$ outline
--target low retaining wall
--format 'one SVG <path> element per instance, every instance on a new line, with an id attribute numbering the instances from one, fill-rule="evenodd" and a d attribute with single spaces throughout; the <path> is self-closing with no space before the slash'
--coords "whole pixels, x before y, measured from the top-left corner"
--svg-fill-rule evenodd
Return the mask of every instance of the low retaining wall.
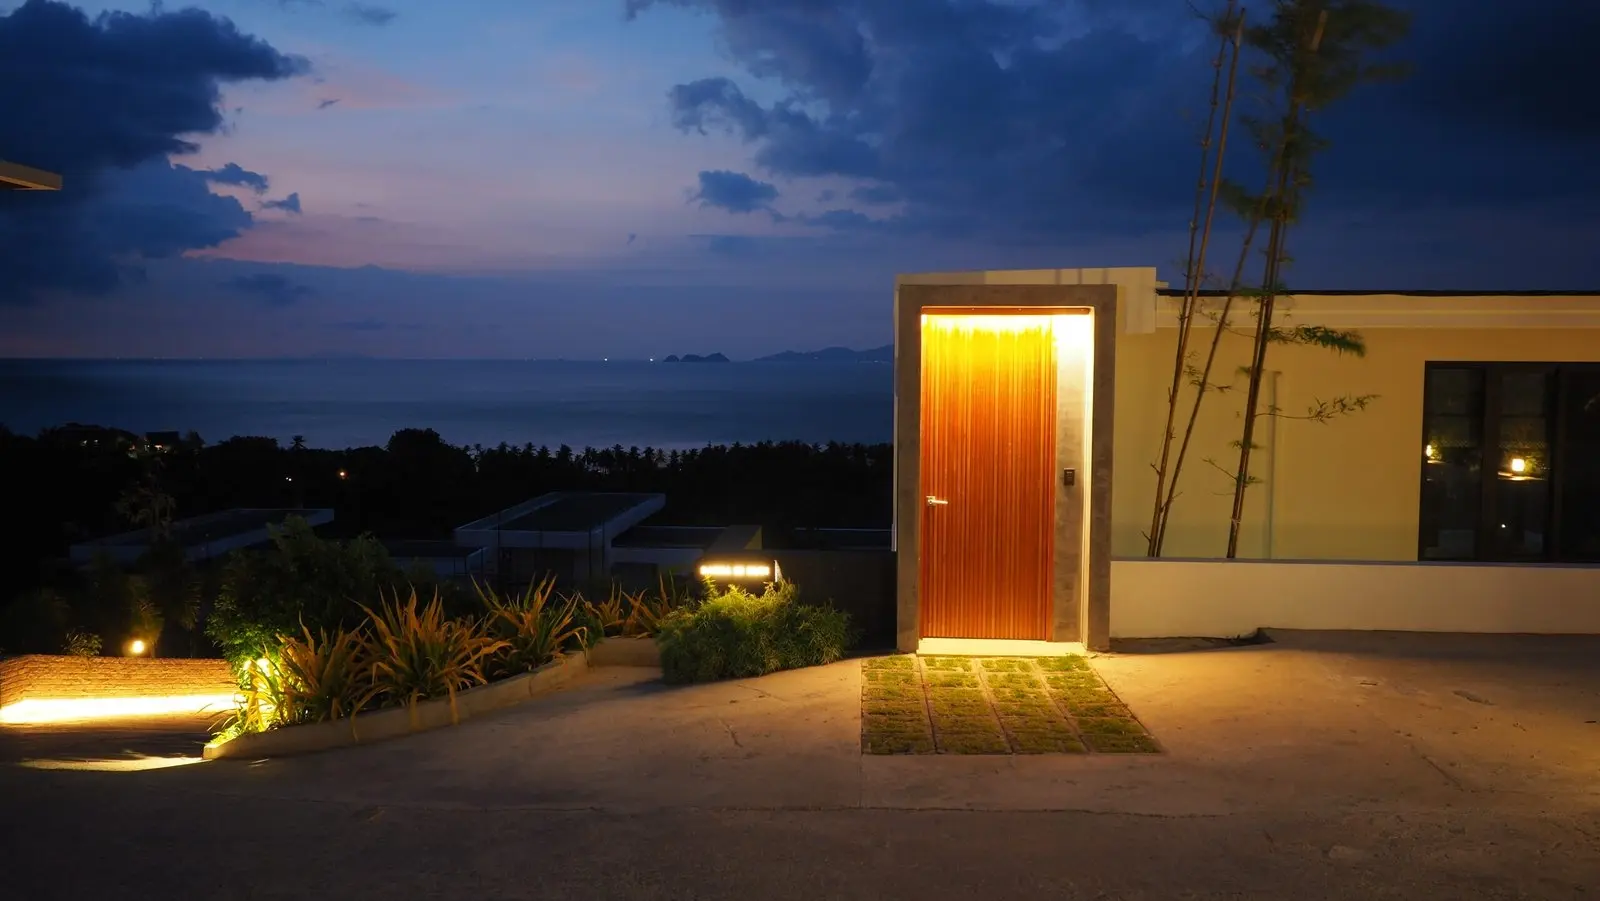
<path id="1" fill-rule="evenodd" d="M 1112 562 L 1111 636 L 1115 638 L 1192 637 L 1235 637 L 1263 628 L 1326 630 L 1552 634 L 1600 634 L 1600 566 L 1424 563 L 1144 559 Z"/>
<path id="2" fill-rule="evenodd" d="M 615 666 L 632 667 L 660 667 L 660 652 L 654 638 L 636 638 L 614 637 L 608 638 L 589 650 L 588 666 L 595 667 Z"/>
<path id="3" fill-rule="evenodd" d="M 207 745 L 203 752 L 204 759 L 254 759 L 294 755 L 383 740 L 448 726 L 552 692 L 586 670 L 588 661 L 582 653 L 572 653 L 534 672 L 463 691 L 456 696 L 457 717 L 453 720 L 449 699 L 428 700 L 409 708 L 392 708 L 359 714 L 348 719 L 281 728 L 237 737 L 219 745 Z"/>
<path id="4" fill-rule="evenodd" d="M 225 660 L 211 659 L 26 655 L 0 660 L 0 722 L 23 722 L 108 716 L 197 712 L 222 712 L 231 707 L 237 684 Z"/>

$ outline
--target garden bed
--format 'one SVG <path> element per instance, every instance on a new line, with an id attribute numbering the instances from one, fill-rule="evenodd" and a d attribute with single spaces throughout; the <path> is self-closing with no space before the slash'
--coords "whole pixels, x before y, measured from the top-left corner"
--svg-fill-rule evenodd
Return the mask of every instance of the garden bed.
<path id="1" fill-rule="evenodd" d="M 583 652 L 572 652 L 534 671 L 457 693 L 453 716 L 449 698 L 430 699 L 408 707 L 390 708 L 336 720 L 282 727 L 243 735 L 203 748 L 204 759 L 253 759 L 294 755 L 379 741 L 448 726 L 548 694 L 584 672 L 590 664 Z"/>

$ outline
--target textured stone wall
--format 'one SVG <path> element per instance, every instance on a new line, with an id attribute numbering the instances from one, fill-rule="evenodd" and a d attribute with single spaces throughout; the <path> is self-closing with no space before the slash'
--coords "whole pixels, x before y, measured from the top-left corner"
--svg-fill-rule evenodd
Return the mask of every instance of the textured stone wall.
<path id="1" fill-rule="evenodd" d="M 236 689 L 236 682 L 226 662 L 219 659 L 92 657 L 27 655 L 0 659 L 0 708 L 28 699 L 50 700 L 228 694 Z"/>

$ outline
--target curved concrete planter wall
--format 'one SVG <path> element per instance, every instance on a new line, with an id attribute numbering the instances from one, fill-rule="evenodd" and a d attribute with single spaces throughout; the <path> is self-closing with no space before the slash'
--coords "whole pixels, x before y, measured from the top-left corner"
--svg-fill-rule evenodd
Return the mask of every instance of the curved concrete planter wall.
<path id="1" fill-rule="evenodd" d="M 219 745 L 207 745 L 203 752 L 204 759 L 255 759 L 299 754 L 384 740 L 454 724 L 448 699 L 435 699 L 407 708 L 392 708 L 358 715 L 348 719 L 296 726 L 241 736 Z M 547 694 L 584 672 L 590 664 L 583 653 L 572 653 L 533 672 L 470 689 L 456 695 L 457 723 Z"/>
<path id="2" fill-rule="evenodd" d="M 660 667 L 660 652 L 655 640 L 651 638 L 636 638 L 615 637 L 604 640 L 589 651 L 589 666 Z"/>

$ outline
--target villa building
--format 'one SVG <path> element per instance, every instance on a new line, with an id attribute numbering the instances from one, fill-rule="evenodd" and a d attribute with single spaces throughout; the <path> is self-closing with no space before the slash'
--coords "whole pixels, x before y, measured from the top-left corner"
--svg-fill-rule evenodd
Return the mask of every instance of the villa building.
<path id="1" fill-rule="evenodd" d="M 896 293 L 896 510 L 898 643 L 902 649 L 938 647 L 947 639 L 1005 639 L 1106 648 L 1111 637 L 1235 636 L 1263 627 L 1495 632 L 1600 633 L 1600 292 L 1526 293 L 1305 291 L 1280 299 L 1276 326 L 1355 330 L 1364 338 L 1364 356 L 1289 344 L 1270 348 L 1258 424 L 1237 560 L 1225 561 L 1254 303 L 1237 300 L 1210 379 L 1236 390 L 1208 392 L 1194 430 L 1159 560 L 1147 558 L 1161 445 L 1174 369 L 1180 295 L 1144 268 L 982 272 L 901 276 Z M 1203 365 L 1223 297 L 1209 296 L 1192 332 L 1190 365 Z M 1307 415 L 1335 397 L 1363 398 L 1364 407 L 1320 422 Z M 1183 402 L 1177 422 L 1181 439 L 1189 403 Z"/>

